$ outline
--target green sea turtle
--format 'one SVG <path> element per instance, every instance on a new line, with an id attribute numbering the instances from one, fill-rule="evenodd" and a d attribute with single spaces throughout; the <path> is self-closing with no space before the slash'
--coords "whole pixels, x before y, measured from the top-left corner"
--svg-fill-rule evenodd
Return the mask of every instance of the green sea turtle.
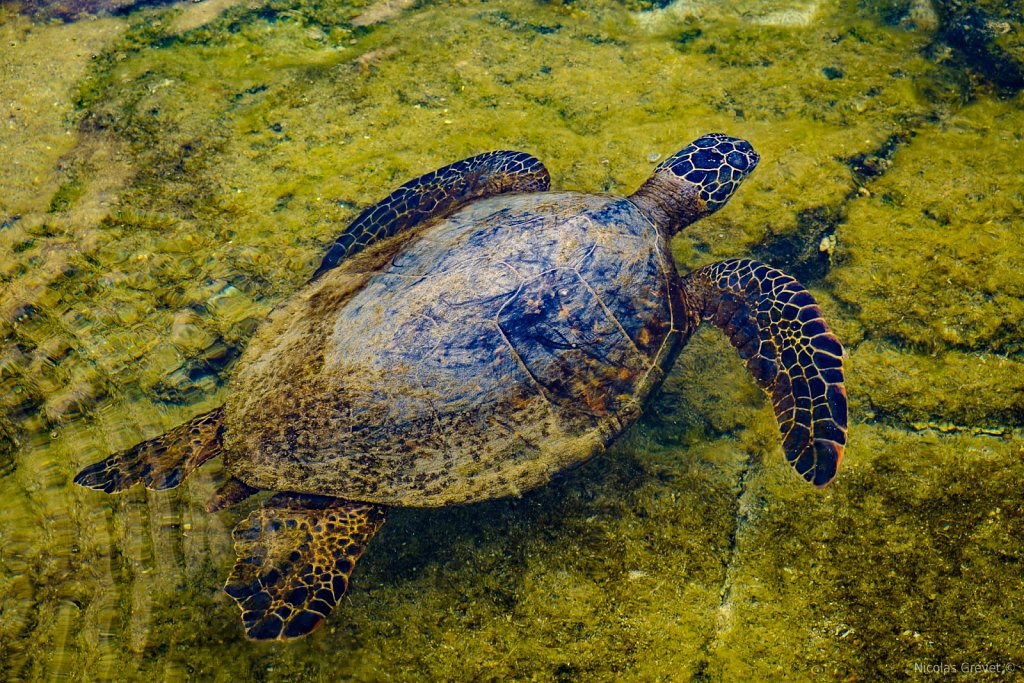
<path id="1" fill-rule="evenodd" d="M 153 490 L 174 487 L 202 463 L 221 452 L 230 477 L 206 507 L 215 511 L 262 490 L 278 491 L 233 530 L 238 558 L 224 589 L 240 606 L 247 636 L 258 640 L 295 638 L 316 629 L 345 593 L 356 561 L 383 522 L 387 506 L 446 506 L 521 494 L 604 449 L 633 423 L 698 325 L 707 319 L 725 332 L 773 403 L 787 460 L 805 480 L 820 487 L 833 480 L 845 448 L 847 417 L 840 343 L 827 327 L 813 298 L 796 280 L 765 264 L 731 259 L 678 276 L 668 240 L 686 225 L 721 208 L 759 161 L 749 142 L 717 134 L 703 136 L 657 166 L 651 178 L 629 198 L 549 190 L 549 174 L 540 162 L 525 152 L 486 152 L 414 179 L 360 215 L 330 247 L 310 282 L 270 314 L 237 363 L 226 404 L 160 436 L 82 469 L 75 482 L 112 493 L 140 481 Z"/>

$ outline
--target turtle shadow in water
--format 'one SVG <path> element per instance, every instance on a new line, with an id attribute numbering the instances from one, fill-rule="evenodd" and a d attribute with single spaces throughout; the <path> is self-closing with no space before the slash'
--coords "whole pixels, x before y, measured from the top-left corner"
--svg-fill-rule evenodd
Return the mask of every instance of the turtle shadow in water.
<path id="1" fill-rule="evenodd" d="M 528 564 L 540 556 L 546 565 L 571 571 L 599 581 L 618 580 L 627 569 L 622 566 L 622 537 L 615 530 L 625 518 L 646 525 L 652 496 L 667 494 L 675 478 L 686 478 L 685 466 L 666 468 L 664 458 L 647 457 L 645 446 L 679 449 L 674 432 L 708 433 L 695 406 L 676 416 L 670 435 L 664 428 L 657 413 L 646 414 L 615 446 L 576 467 L 557 473 L 550 483 L 519 496 L 443 508 L 391 508 L 386 522 L 361 561 L 355 587 L 389 586 L 412 594 L 424 576 L 438 575 L 438 591 L 453 590 L 453 607 L 459 602 L 479 600 L 489 602 L 498 612 L 511 612 L 524 600 Z"/>
<path id="2" fill-rule="evenodd" d="M 365 585 L 396 585 L 417 580 L 426 570 L 446 577 L 444 583 L 456 585 L 460 596 L 488 600 L 500 610 L 512 610 L 520 600 L 526 562 L 535 549 L 557 555 L 559 548 L 571 543 L 574 557 L 579 561 L 579 548 L 591 548 L 594 555 L 605 554 L 604 545 L 608 543 L 603 525 L 592 521 L 626 515 L 631 495 L 653 476 L 636 455 L 621 448 L 614 448 L 569 471 L 558 475 L 547 485 L 528 492 L 519 498 L 508 498 L 436 509 L 394 508 L 358 568 Z"/>

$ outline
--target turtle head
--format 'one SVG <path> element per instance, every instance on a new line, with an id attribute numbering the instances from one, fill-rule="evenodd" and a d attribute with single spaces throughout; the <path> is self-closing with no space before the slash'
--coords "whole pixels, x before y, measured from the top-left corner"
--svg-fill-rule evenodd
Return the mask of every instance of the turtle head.
<path id="1" fill-rule="evenodd" d="M 654 224 L 671 236 L 695 221 L 716 211 L 725 205 L 744 179 L 757 165 L 760 158 L 748 141 L 717 133 L 702 136 L 657 166 L 652 176 L 630 198 Z"/>

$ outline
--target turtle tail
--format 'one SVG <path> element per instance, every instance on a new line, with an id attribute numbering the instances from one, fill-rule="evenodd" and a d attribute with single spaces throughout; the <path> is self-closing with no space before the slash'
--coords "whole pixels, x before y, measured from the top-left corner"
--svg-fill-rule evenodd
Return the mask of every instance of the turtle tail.
<path id="1" fill-rule="evenodd" d="M 176 487 L 194 470 L 221 451 L 223 408 L 217 408 L 194 419 L 162 435 L 110 456 L 81 470 L 74 478 L 74 482 L 85 487 L 111 493 L 125 490 L 141 480 L 150 490 L 162 490 Z"/>
<path id="2" fill-rule="evenodd" d="M 727 335 L 758 384 L 770 397 L 782 436 L 786 459 L 806 481 L 822 488 L 834 479 L 845 450 L 847 431 L 847 399 L 844 386 L 843 347 L 825 323 L 816 301 L 796 279 L 774 268 L 752 260 L 740 259 L 710 264 L 683 277 L 684 292 L 692 310 L 702 320 L 710 321 Z"/>

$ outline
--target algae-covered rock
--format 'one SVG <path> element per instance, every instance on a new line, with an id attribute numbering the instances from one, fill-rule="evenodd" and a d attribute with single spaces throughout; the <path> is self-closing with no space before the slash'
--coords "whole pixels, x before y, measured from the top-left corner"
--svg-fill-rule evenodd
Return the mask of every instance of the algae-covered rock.
<path id="1" fill-rule="evenodd" d="M 1021 426 L 1020 416 L 1024 414 L 1024 366 L 1019 358 L 987 353 L 981 354 L 947 350 L 926 354 L 914 353 L 887 343 L 865 342 L 851 353 L 851 367 L 856 368 L 850 383 L 850 391 L 862 397 L 864 417 L 895 420 L 908 425 L 946 424 L 969 431 L 973 427 L 999 433 Z"/>
<path id="2" fill-rule="evenodd" d="M 1024 349 L 1024 244 L 1020 238 L 1019 218 L 1024 207 L 1024 193 L 1017 167 L 1024 149 L 1022 136 L 1003 134 L 1021 115 L 1015 104 L 990 102 L 977 104 L 941 122 L 920 127 L 912 140 L 894 155 L 892 169 L 869 185 L 870 192 L 850 204 L 847 220 L 840 234 L 838 258 L 847 261 L 834 275 L 836 296 L 856 307 L 860 321 L 874 329 L 876 337 L 895 339 L 927 352 L 950 349 L 1014 355 Z"/>
<path id="3" fill-rule="evenodd" d="M 916 666 L 946 663 L 956 668 L 981 662 L 1014 666 L 1024 657 L 1024 622 L 1009 606 L 1024 598 L 1024 586 L 1016 569 L 1024 554 L 1016 540 L 1024 531 L 1019 481 L 1024 474 L 1019 441 L 985 436 L 910 434 L 892 427 L 860 425 L 856 430 L 857 456 L 850 460 L 843 479 L 823 496 L 802 496 L 767 472 L 757 473 L 750 484 L 758 500 L 769 501 L 737 530 L 737 545 L 745 560 L 734 574 L 729 601 L 732 606 L 729 628 L 718 644 L 713 671 L 723 680 L 770 680 L 808 673 L 830 679 L 893 680 L 914 673 Z"/>
<path id="4" fill-rule="evenodd" d="M 1000 0 L 936 0 L 936 5 L 941 21 L 941 33 L 950 44 L 961 50 L 975 68 L 999 86 L 1018 90 L 1024 86 L 1024 10 L 1019 3 Z"/>
<path id="5" fill-rule="evenodd" d="M 17 444 L 11 429 L 2 421 L 0 421 L 0 478 L 9 474 L 15 469 L 15 453 Z"/>

